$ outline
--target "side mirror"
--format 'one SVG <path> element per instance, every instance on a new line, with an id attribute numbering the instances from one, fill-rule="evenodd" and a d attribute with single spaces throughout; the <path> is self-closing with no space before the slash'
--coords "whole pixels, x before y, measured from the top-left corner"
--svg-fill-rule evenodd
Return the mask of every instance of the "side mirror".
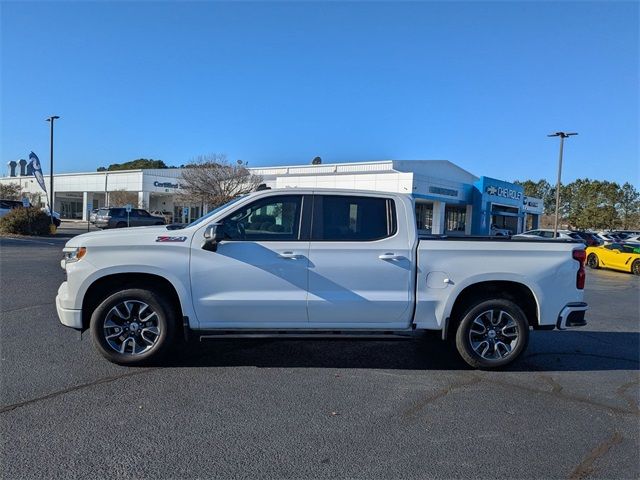
<path id="1" fill-rule="evenodd" d="M 214 252 L 217 251 L 217 247 L 219 242 L 223 239 L 223 224 L 219 223 L 215 223 L 207 226 L 204 233 L 204 241 L 201 247 L 205 250 Z"/>

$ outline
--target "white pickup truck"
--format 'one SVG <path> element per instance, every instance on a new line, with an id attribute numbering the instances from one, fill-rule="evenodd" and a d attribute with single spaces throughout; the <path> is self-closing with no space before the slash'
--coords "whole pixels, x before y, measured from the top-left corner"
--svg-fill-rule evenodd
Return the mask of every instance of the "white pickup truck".
<path id="1" fill-rule="evenodd" d="M 234 200 L 181 229 L 171 230 L 164 226 L 130 228 L 84 234 L 71 239 L 64 248 L 65 257 L 61 263 L 68 276 L 55 297 L 58 315 L 62 324 L 82 331 L 90 328 L 95 347 L 110 361 L 128 365 L 145 363 L 162 355 L 178 337 L 290 336 L 319 338 L 336 334 L 368 338 L 383 335 L 413 336 L 426 330 L 440 331 L 443 339 L 455 339 L 456 349 L 468 364 L 477 368 L 497 368 L 514 361 L 526 348 L 530 329 L 561 329 L 585 325 L 584 280 L 584 245 L 570 240 L 533 241 L 492 238 L 419 236 L 412 197 L 400 194 L 343 190 L 284 189 L 259 191 Z"/>

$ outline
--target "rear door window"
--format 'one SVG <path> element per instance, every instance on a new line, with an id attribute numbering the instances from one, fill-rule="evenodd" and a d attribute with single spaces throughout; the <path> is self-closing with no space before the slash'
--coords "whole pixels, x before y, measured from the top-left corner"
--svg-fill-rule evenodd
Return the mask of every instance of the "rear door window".
<path id="1" fill-rule="evenodd" d="M 393 236 L 397 230 L 394 200 L 378 197 L 367 197 L 332 195 L 316 195 L 314 201 L 311 239 L 317 241 L 373 241 Z"/>

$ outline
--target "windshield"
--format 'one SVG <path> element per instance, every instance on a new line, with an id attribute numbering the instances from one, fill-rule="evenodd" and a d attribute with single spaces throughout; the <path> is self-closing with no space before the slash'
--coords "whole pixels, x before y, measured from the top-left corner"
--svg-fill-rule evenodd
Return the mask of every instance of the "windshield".
<path id="1" fill-rule="evenodd" d="M 237 202 L 247 195 L 241 195 L 222 205 L 209 212 L 203 216 L 197 219 L 184 227 L 185 228 L 191 227 L 196 225 L 207 220 L 214 215 L 223 209 Z"/>

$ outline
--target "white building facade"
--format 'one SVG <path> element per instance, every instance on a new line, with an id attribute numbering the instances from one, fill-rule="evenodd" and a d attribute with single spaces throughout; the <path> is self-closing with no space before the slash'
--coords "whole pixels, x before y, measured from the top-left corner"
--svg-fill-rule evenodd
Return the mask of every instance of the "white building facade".
<path id="1" fill-rule="evenodd" d="M 251 172 L 261 177 L 266 186 L 273 188 L 301 187 L 358 189 L 404 193 L 415 197 L 418 226 L 423 232 L 453 235 L 488 234 L 491 227 L 507 221 L 514 234 L 533 224 L 537 228 L 537 218 L 543 211 L 532 209 L 531 204 L 543 204 L 537 199 L 528 199 L 523 196 L 521 186 L 506 184 L 519 192 L 520 198 L 506 220 L 502 219 L 501 212 L 492 210 L 491 190 L 488 186 L 481 194 L 486 203 L 478 201 L 479 189 L 493 181 L 485 177 L 478 177 L 448 161 L 442 160 L 390 160 L 382 161 L 332 164 L 281 166 L 250 168 Z M 182 186 L 181 169 L 146 169 L 138 170 L 54 174 L 54 209 L 60 213 L 62 218 L 87 220 L 89 209 L 113 205 L 113 198 L 122 198 L 122 193 L 126 191 L 130 202 L 148 210 L 168 212 L 176 222 L 192 221 L 207 212 L 207 205 L 182 203 L 178 194 Z M 33 176 L 25 174 L 0 178 L 0 183 L 19 183 L 23 193 L 41 194 L 42 203 L 48 203 L 45 195 Z M 45 175 L 45 184 L 49 187 L 49 178 Z M 507 183 L 495 180 L 503 186 Z"/>

